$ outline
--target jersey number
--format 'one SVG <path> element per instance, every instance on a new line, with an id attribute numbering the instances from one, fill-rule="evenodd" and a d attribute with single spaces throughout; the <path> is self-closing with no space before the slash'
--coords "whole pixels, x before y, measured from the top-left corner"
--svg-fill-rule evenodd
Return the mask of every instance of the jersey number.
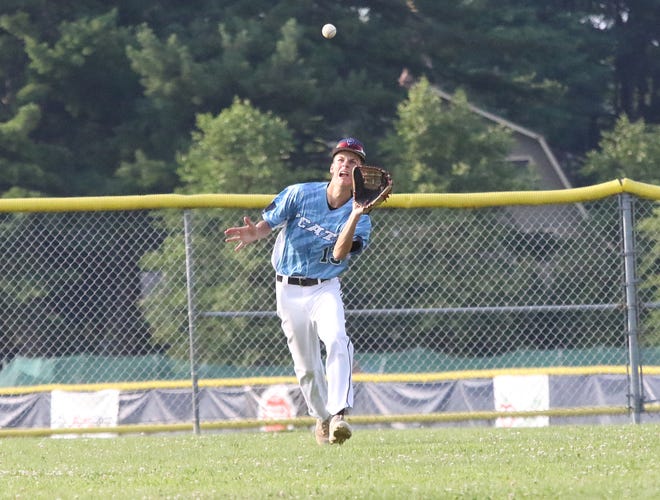
<path id="1" fill-rule="evenodd" d="M 335 265 L 337 265 L 341 263 L 341 261 L 336 259 L 332 257 L 332 253 L 333 247 L 326 247 L 323 251 L 323 255 L 320 261 L 320 262 L 325 264 L 328 263 Z"/>

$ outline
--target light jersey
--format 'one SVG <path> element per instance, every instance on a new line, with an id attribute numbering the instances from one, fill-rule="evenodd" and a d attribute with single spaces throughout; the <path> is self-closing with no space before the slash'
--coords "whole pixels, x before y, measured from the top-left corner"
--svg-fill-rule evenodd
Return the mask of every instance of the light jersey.
<path id="1" fill-rule="evenodd" d="M 333 247 L 352 210 L 352 199 L 339 208 L 331 209 L 327 201 L 326 189 L 328 184 L 324 182 L 311 182 L 292 185 L 283 190 L 262 213 L 262 217 L 273 229 L 281 228 L 274 246 L 271 261 L 277 273 L 286 276 L 300 276 L 312 278 L 332 278 L 338 276 L 347 269 L 351 255 L 359 253 L 367 247 L 371 231 L 371 221 L 368 215 L 361 216 L 356 228 L 353 240 L 357 241 L 348 257 L 339 262 L 332 257 Z"/>

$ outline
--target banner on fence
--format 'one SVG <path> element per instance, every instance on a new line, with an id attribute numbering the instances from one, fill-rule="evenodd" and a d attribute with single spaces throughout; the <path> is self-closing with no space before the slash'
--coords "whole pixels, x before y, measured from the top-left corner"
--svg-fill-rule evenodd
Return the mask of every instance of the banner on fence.
<path id="1" fill-rule="evenodd" d="M 119 413 L 119 390 L 110 389 L 96 392 L 74 392 L 55 390 L 51 392 L 51 429 L 79 429 L 105 427 L 116 427 Z M 89 434 L 89 436 L 106 437 L 113 434 Z"/>
<path id="2" fill-rule="evenodd" d="M 258 418 L 261 420 L 273 420 L 294 418 L 297 413 L 293 400 L 290 395 L 291 386 L 279 384 L 267 388 L 260 396 L 258 410 Z M 276 424 L 266 424 L 261 429 L 265 431 L 277 431 L 286 429 L 284 425 Z M 289 425 L 289 429 L 294 428 Z"/>
<path id="3" fill-rule="evenodd" d="M 549 409 L 549 379 L 547 375 L 529 375 L 525 376 L 509 375 L 503 375 L 493 377 L 493 387 L 495 407 L 496 411 L 504 412 L 525 411 L 540 411 Z M 497 419 L 495 423 L 496 427 L 540 427 L 549 425 L 549 417 L 545 416 L 537 417 L 502 417 Z"/>

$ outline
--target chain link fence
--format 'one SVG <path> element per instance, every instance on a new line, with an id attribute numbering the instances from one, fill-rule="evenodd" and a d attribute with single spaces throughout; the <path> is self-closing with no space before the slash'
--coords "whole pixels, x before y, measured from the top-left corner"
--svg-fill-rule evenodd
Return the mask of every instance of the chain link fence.
<path id="1" fill-rule="evenodd" d="M 518 411 L 528 425 L 535 414 L 561 422 L 567 408 L 616 415 L 636 420 L 657 402 L 660 370 L 660 209 L 657 202 L 623 192 L 574 202 L 543 204 L 544 193 L 533 194 L 534 204 L 509 203 L 471 208 L 416 205 L 403 195 L 393 196 L 387 207 L 374 211 L 372 243 L 342 279 L 348 331 L 355 346 L 356 422 L 378 422 L 380 417 L 421 422 L 430 416 L 513 424 L 515 420 L 495 417 L 487 412 Z M 274 273 L 269 259 L 273 240 L 262 241 L 237 253 L 224 240 L 223 229 L 241 222 L 243 215 L 259 218 L 261 199 L 250 208 L 187 208 L 31 211 L 29 207 L 0 214 L 0 427 L 45 429 L 170 424 L 240 423 L 267 418 L 289 425 L 307 415 L 294 379 L 291 361 L 275 310 Z M 475 206 L 468 194 L 461 203 Z M 531 393 L 532 403 L 517 400 Z"/>

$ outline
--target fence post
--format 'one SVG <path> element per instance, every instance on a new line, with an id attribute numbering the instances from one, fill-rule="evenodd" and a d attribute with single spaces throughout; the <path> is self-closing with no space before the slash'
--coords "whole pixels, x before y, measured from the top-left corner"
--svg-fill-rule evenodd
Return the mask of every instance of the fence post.
<path id="1" fill-rule="evenodd" d="M 636 245 L 634 233 L 633 201 L 631 195 L 623 192 L 620 196 L 622 219 L 623 247 L 625 290 L 625 294 L 627 318 L 627 329 L 630 373 L 629 380 L 630 387 L 629 398 L 629 406 L 632 411 L 632 423 L 639 423 L 641 413 L 643 408 L 640 361 L 638 338 L 638 330 L 639 316 L 635 254 L 636 250 Z"/>
<path id="2" fill-rule="evenodd" d="M 185 247 L 187 300 L 188 318 L 189 345 L 192 394 L 193 432 L 200 435 L 198 375 L 197 372 L 195 327 L 195 312 L 193 295 L 194 291 L 193 255 L 192 240 L 192 223 L 190 210 L 184 210 L 184 237 Z"/>

